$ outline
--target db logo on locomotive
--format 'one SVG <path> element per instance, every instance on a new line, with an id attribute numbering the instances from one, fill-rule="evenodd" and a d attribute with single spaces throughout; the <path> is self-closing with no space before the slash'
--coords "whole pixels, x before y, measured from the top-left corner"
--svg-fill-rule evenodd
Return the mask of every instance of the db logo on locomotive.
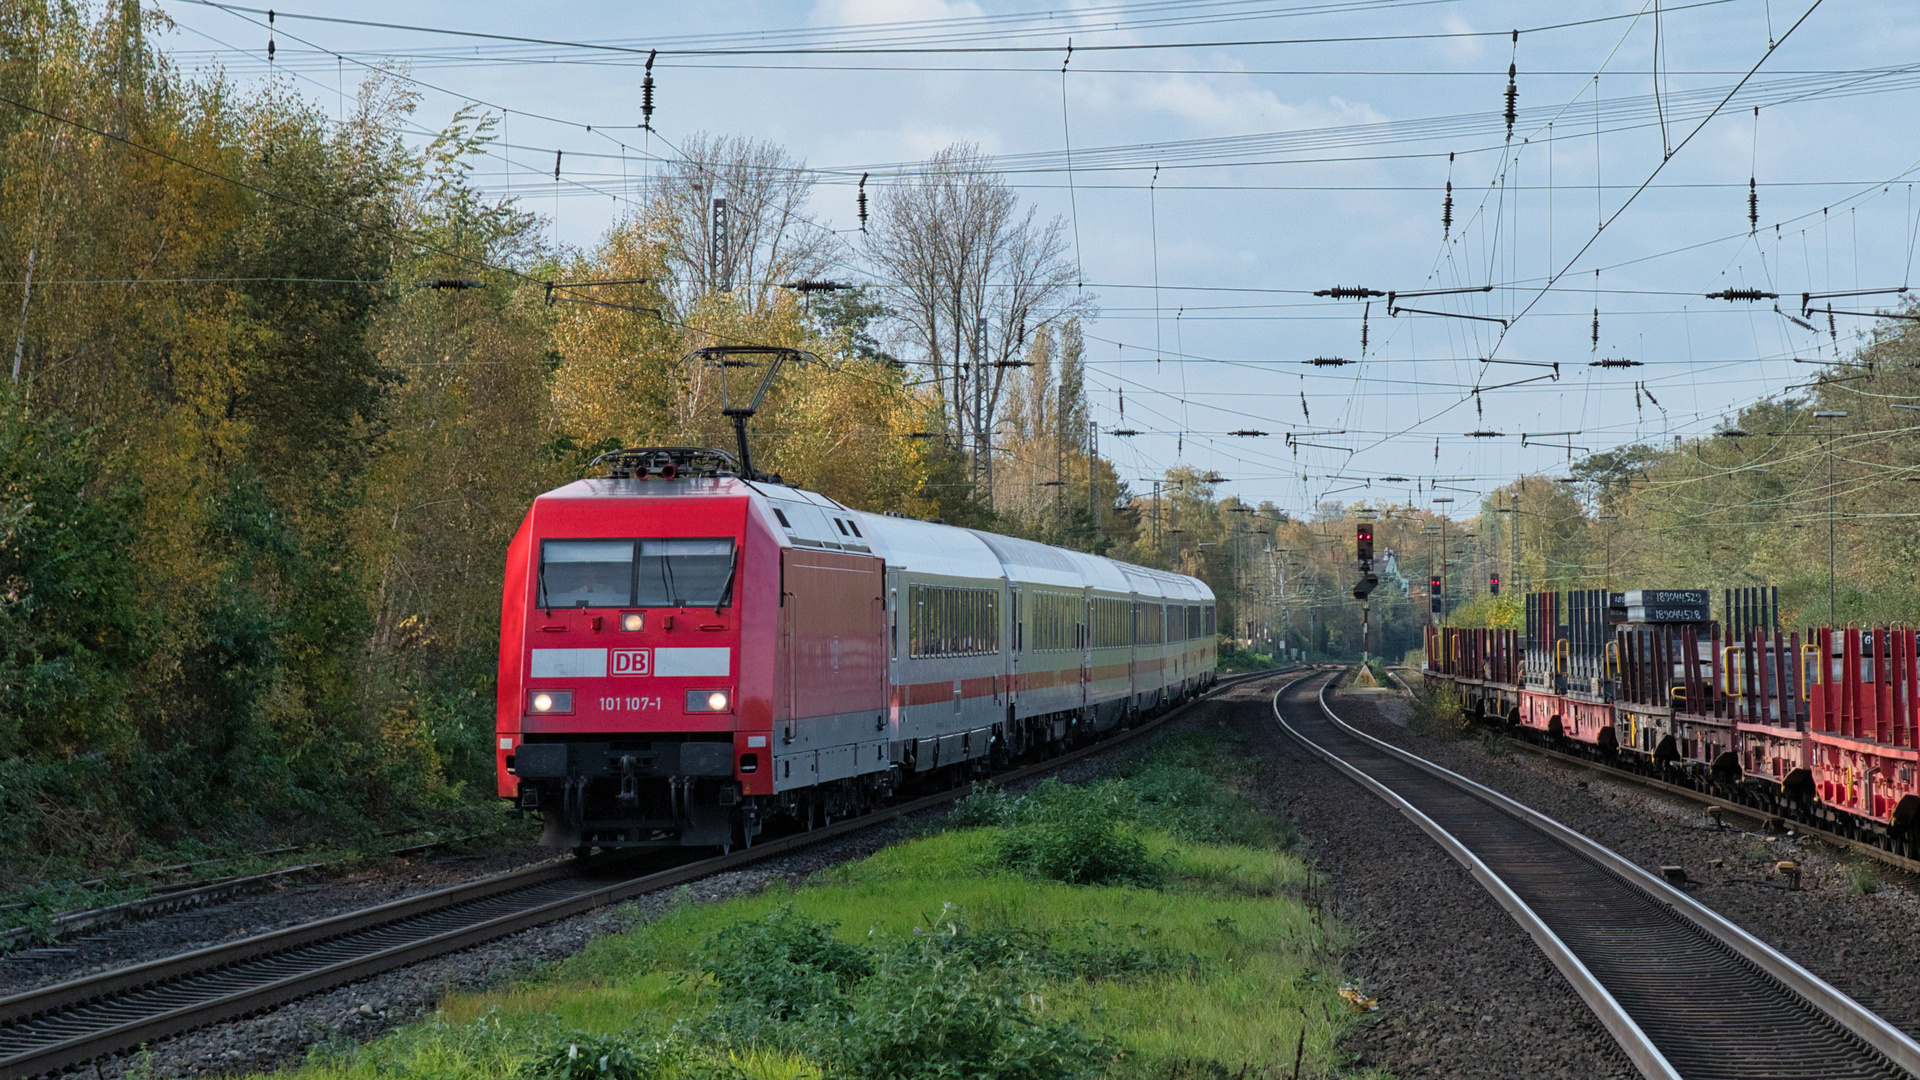
<path id="1" fill-rule="evenodd" d="M 611 649 L 611 676 L 645 676 L 650 674 L 651 651 L 644 649 Z"/>

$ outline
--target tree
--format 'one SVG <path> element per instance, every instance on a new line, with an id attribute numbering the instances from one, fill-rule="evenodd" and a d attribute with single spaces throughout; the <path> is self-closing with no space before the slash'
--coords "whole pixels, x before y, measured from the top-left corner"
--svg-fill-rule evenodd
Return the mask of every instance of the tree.
<path id="1" fill-rule="evenodd" d="M 742 136 L 717 136 L 701 133 L 689 137 L 667 168 L 649 212 L 650 232 L 661 242 L 666 268 L 672 276 L 672 293 L 681 311 L 692 311 L 706 294 L 729 290 L 748 311 L 763 308 L 780 284 L 817 276 L 827 269 L 840 246 L 833 234 L 804 217 L 813 182 L 803 163 L 775 144 Z M 714 242 L 715 199 L 725 199 L 726 246 L 716 252 Z"/>
<path id="2" fill-rule="evenodd" d="M 992 504 L 992 435 L 1006 385 L 1008 365 L 1025 349 L 1029 336 L 1043 326 L 1092 310 L 1093 300 L 1076 287 L 1061 218 L 1042 223 L 1031 206 L 1022 214 L 1012 189 L 992 171 L 992 160 L 972 144 L 956 144 L 938 153 L 880 194 L 866 245 L 871 260 L 896 289 L 894 307 L 901 336 L 919 350 L 933 370 L 942 416 L 952 441 L 970 452 L 977 497 Z"/>

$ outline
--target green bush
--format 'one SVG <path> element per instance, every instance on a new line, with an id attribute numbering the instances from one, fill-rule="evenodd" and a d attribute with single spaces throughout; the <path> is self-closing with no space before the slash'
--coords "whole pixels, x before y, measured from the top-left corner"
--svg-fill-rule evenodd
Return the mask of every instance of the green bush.
<path id="1" fill-rule="evenodd" d="M 549 1049 L 527 1065 L 522 1073 L 526 1080 L 650 1080 L 660 1073 L 659 1048 L 651 1043 L 643 1042 L 638 1052 L 621 1037 L 572 1032 L 558 1039 Z"/>
<path id="2" fill-rule="evenodd" d="M 1419 736 L 1444 741 L 1454 741 L 1466 736 L 1469 726 L 1459 694 L 1450 687 L 1440 685 L 1420 688 L 1414 692 L 1408 723 L 1408 729 Z"/>
<path id="3" fill-rule="evenodd" d="M 1069 1025 L 1044 1020 L 1036 1010 L 1031 976 L 1023 964 L 980 963 L 986 956 L 956 944 L 969 936 L 956 924 L 884 952 L 874 976 L 863 985 L 845 1023 L 832 1032 L 833 1045 L 821 1047 L 823 1059 L 835 1062 L 837 1074 L 869 1080 L 1069 1080 L 1098 1074 L 1100 1049 Z"/>
<path id="4" fill-rule="evenodd" d="M 948 825 L 958 828 L 976 828 L 1002 825 L 1008 821 L 1013 801 L 1005 791 L 988 783 L 975 783 L 968 795 L 957 801 L 947 815 Z"/>
<path id="5" fill-rule="evenodd" d="M 1001 837 L 995 854 L 1000 864 L 1033 877 L 1076 885 L 1133 885 L 1151 887 L 1164 879 L 1164 869 L 1137 837 L 1122 831 L 1112 819 L 1100 816 L 1095 808 L 1087 807 L 1032 823 L 1013 826 Z"/>
<path id="6" fill-rule="evenodd" d="M 768 1024 L 809 1018 L 842 1008 L 847 989 L 871 973 L 872 963 L 867 951 L 839 940 L 833 932 L 837 924 L 809 919 L 786 904 L 757 922 L 740 922 L 723 927 L 702 942 L 693 959 L 710 978 L 721 1004 L 713 1019 L 731 1033 L 750 1040 L 760 1035 Z"/>
<path id="7" fill-rule="evenodd" d="M 683 1028 L 678 1036 L 730 1048 L 771 1047 L 832 1065 L 834 1074 L 848 1077 L 1006 1080 L 1089 1075 L 1095 1061 L 1093 1046 L 1070 1028 L 1041 1020 L 1029 995 L 1045 974 L 1148 967 L 1143 958 L 1052 953 L 1044 936 L 1014 929 L 972 933 L 944 913 L 906 942 L 877 948 L 847 943 L 834 936 L 835 924 L 798 914 L 789 903 L 759 920 L 732 923 L 705 937 L 693 957 L 719 1003 L 698 1032 Z M 536 1064 L 532 1080 L 638 1080 L 621 1070 L 663 1060 L 668 1048 L 654 1043 L 640 1054 L 609 1041 L 580 1049 L 571 1044 L 547 1054 Z"/>

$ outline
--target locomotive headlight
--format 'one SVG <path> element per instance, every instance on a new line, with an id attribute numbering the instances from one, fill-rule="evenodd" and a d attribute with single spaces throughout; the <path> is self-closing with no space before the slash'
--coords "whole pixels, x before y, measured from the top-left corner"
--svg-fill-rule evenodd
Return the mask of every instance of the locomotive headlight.
<path id="1" fill-rule="evenodd" d="M 731 711 L 731 698 L 729 693 L 723 690 L 691 690 L 686 693 L 685 711 L 690 712 L 722 713 Z"/>
<path id="2" fill-rule="evenodd" d="M 531 712 L 541 714 L 570 714 L 573 710 L 573 692 L 568 690 L 535 691 L 531 696 L 529 703 Z"/>
<path id="3" fill-rule="evenodd" d="M 628 632 L 638 632 L 644 629 L 644 613 L 631 612 L 621 615 L 621 630 Z"/>

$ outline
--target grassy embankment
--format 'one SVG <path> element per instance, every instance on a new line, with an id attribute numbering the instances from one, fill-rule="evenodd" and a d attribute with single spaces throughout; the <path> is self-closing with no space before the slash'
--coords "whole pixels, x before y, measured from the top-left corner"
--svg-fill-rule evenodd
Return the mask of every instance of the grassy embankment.
<path id="1" fill-rule="evenodd" d="M 1217 727 L 1171 739 L 1115 776 L 1077 787 L 1049 781 L 1020 799 L 987 789 L 961 802 L 941 829 L 820 874 L 800 888 L 718 903 L 676 905 L 660 918 L 595 944 L 537 981 L 495 993 L 451 998 L 436 1016 L 368 1046 L 317 1050 L 302 1080 L 388 1080 L 392 1077 L 587 1080 L 848 1077 L 876 1078 L 1280 1077 L 1328 1075 L 1341 1064 L 1336 1042 L 1356 1017 L 1338 991 L 1339 928 L 1322 922 L 1290 825 L 1263 812 L 1237 786 L 1249 770 L 1231 731 Z"/>

